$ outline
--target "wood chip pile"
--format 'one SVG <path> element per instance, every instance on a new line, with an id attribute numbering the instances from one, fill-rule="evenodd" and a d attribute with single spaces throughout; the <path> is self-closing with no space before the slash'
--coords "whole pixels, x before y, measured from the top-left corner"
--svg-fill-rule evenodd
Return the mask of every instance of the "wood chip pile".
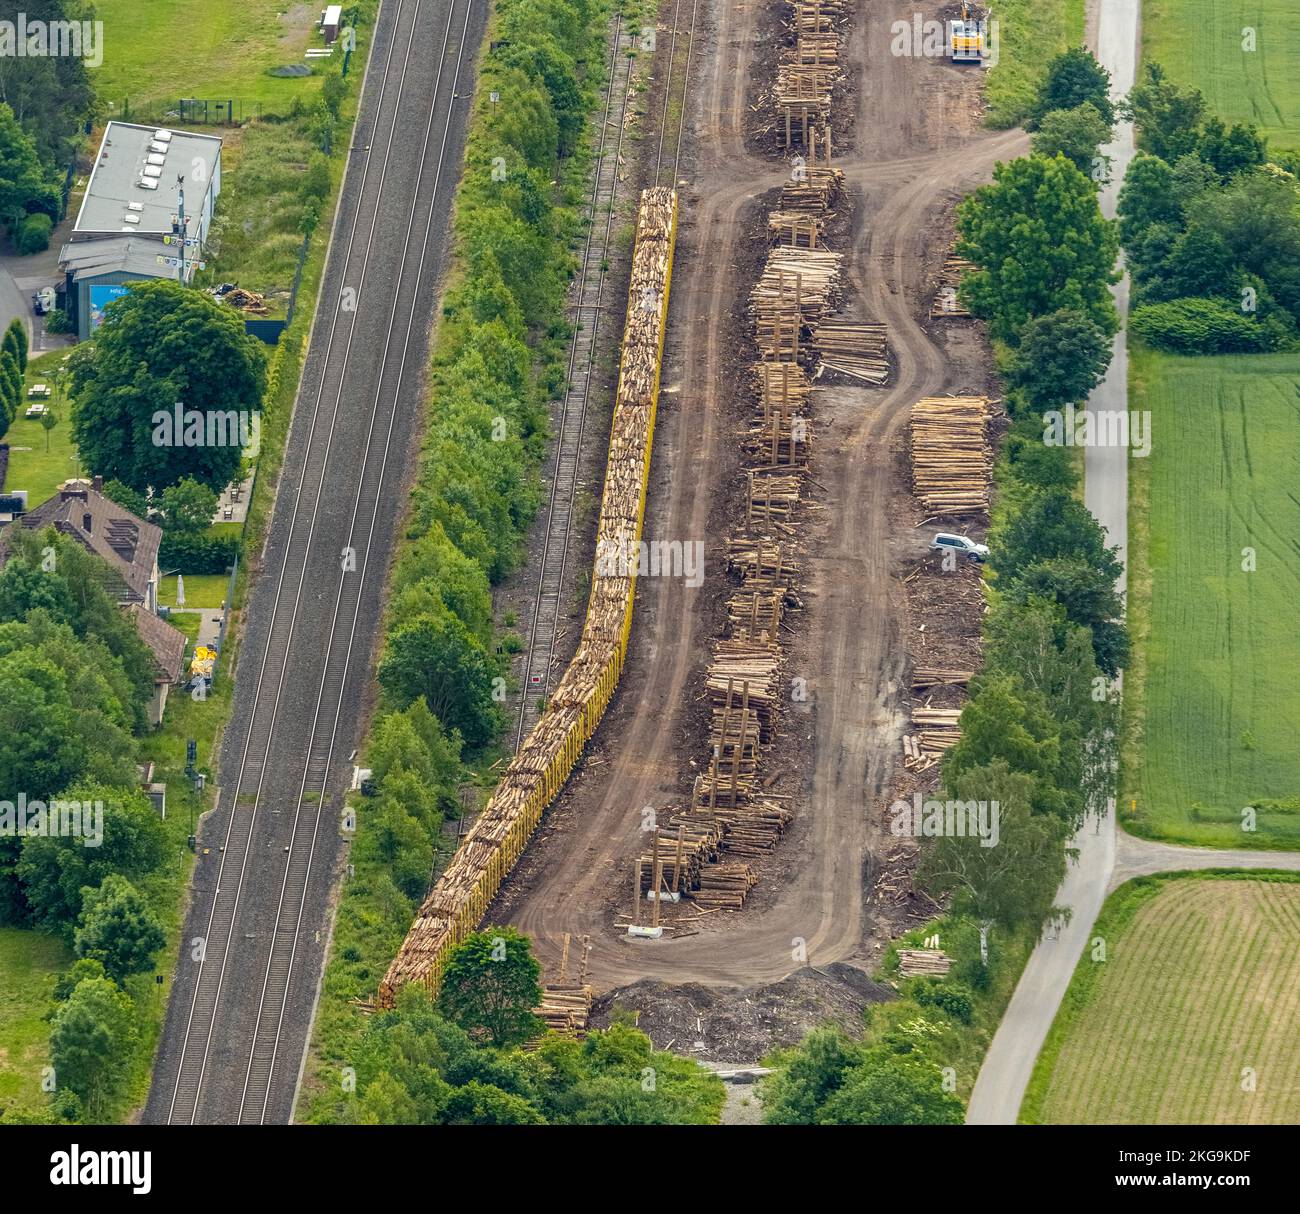
<path id="1" fill-rule="evenodd" d="M 910 433 L 914 492 L 932 517 L 984 514 L 988 511 L 992 455 L 988 434 L 989 402 L 985 397 L 941 397 L 921 399 L 912 408 Z"/>
<path id="2" fill-rule="evenodd" d="M 621 673 L 631 624 L 636 572 L 608 562 L 611 546 L 635 553 L 641 535 L 676 227 L 676 191 L 655 187 L 641 196 L 605 486 L 597 529 L 597 564 L 579 648 L 537 723 L 507 768 L 491 798 L 426 898 L 398 954 L 380 984 L 376 1005 L 391 1008 L 400 985 L 418 980 L 436 992 L 448 950 L 476 928 L 503 881 L 523 851 L 542 814 L 559 791 L 607 707 Z M 553 991 L 549 1014 L 569 1016 L 574 993 Z"/>

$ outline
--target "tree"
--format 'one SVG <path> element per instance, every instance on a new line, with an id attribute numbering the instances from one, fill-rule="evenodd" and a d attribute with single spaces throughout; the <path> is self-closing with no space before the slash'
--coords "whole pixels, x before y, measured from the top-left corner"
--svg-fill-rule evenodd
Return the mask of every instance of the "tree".
<path id="1" fill-rule="evenodd" d="M 1101 671 L 1113 678 L 1128 663 L 1130 647 L 1127 631 L 1122 621 L 1123 606 L 1109 570 L 1099 569 L 1085 560 L 1074 556 L 1062 556 L 1038 561 L 1028 567 L 1008 593 L 1009 600 L 1016 603 L 1025 603 L 1035 598 L 1059 604 L 1070 622 L 1087 628 L 1090 632 L 1095 660 Z"/>
<path id="2" fill-rule="evenodd" d="M 20 373 L 25 373 L 28 359 L 28 339 L 25 325 L 21 318 L 15 318 L 10 323 L 4 334 L 1 347 L 4 351 L 12 354 L 17 364 Z"/>
<path id="3" fill-rule="evenodd" d="M 137 491 L 117 480 L 107 480 L 103 486 L 103 494 L 115 503 L 143 520 L 148 521 L 151 513 L 149 500 L 146 494 Z"/>
<path id="4" fill-rule="evenodd" d="M 533 1011 L 541 1000 L 540 965 L 532 955 L 529 939 L 510 927 L 488 929 L 472 934 L 452 950 L 447 961 L 438 999 L 438 1010 L 472 1036 L 500 1047 L 527 1040 L 541 1031 L 541 1022 Z"/>
<path id="5" fill-rule="evenodd" d="M 1100 154 L 1100 147 L 1111 140 L 1112 128 L 1094 104 L 1088 101 L 1072 109 L 1050 111 L 1043 116 L 1031 141 L 1034 154 L 1049 158 L 1062 154 L 1098 186 L 1109 179 L 1110 158 Z"/>
<path id="6" fill-rule="evenodd" d="M 1140 151 L 1130 163 L 1120 190 L 1117 205 L 1121 240 L 1127 251 L 1138 236 L 1157 225 L 1166 225 L 1177 230 L 1182 225 L 1183 209 L 1175 188 L 1174 170 L 1165 160 Z"/>
<path id="7" fill-rule="evenodd" d="M 137 1038 L 131 1000 L 108 978 L 88 978 L 78 983 L 66 1002 L 55 1012 L 50 1037 L 50 1056 L 58 1086 L 72 1091 L 82 1100 L 87 1114 L 101 1116 L 113 1101 L 123 1094 Z"/>
<path id="8" fill-rule="evenodd" d="M 1054 719 L 1042 695 L 1027 688 L 1014 675 L 987 671 L 972 683 L 972 695 L 960 714 L 961 738 L 944 756 L 943 773 L 950 787 L 955 786 L 964 772 L 1002 762 L 1014 773 L 1031 777 L 1030 801 L 1036 813 L 1054 816 L 1073 829 L 1082 818 L 1086 803 L 1080 787 L 1081 765 L 1068 748 L 1062 745 L 1061 723 Z"/>
<path id="9" fill-rule="evenodd" d="M 211 525 L 219 503 L 219 495 L 209 486 L 188 477 L 175 484 L 169 486 L 162 491 L 157 512 L 160 523 L 165 529 L 175 532 L 190 533 L 204 530 Z"/>
<path id="10" fill-rule="evenodd" d="M 59 932 L 69 940 L 82 907 L 83 889 L 96 887 L 114 872 L 138 880 L 159 868 L 167 851 L 166 834 L 151 803 L 143 794 L 112 786 L 78 785 L 64 792 L 61 799 L 80 802 L 84 806 L 102 805 L 103 838 L 100 846 L 86 846 L 83 838 L 61 835 L 25 838 L 17 869 L 36 924 L 46 930 Z"/>
<path id="11" fill-rule="evenodd" d="M 1086 103 L 1092 104 L 1109 129 L 1114 120 L 1114 108 L 1110 100 L 1110 77 L 1091 52 L 1079 46 L 1061 53 L 1049 63 L 1032 119 L 1040 123 L 1051 111 L 1072 110 Z"/>
<path id="12" fill-rule="evenodd" d="M 1086 315 L 1109 336 L 1118 330 L 1118 317 L 1107 286 L 1113 280 L 1118 241 L 1113 226 L 1101 216 L 1093 183 L 1062 155 L 1050 160 L 1035 156 L 997 165 L 994 182 L 965 199 L 958 208 L 959 254 L 980 267 L 966 277 L 960 289 L 962 298 L 973 314 L 989 319 L 992 335 L 1012 343 L 1028 320 L 1066 307 Z"/>
<path id="13" fill-rule="evenodd" d="M 1180 87 L 1170 80 L 1160 64 L 1148 61 L 1142 79 L 1133 89 L 1121 107 L 1121 112 L 1138 126 L 1141 148 L 1171 164 L 1183 155 L 1196 151 L 1205 110 L 1204 98 L 1199 90 Z"/>
<path id="14" fill-rule="evenodd" d="M 1010 368 L 1009 380 L 1033 409 L 1046 410 L 1084 401 L 1104 376 L 1111 354 L 1110 341 L 1105 332 L 1087 315 L 1077 310 L 1059 309 L 1028 322 L 1022 331 L 1019 345 Z"/>
<path id="15" fill-rule="evenodd" d="M 981 927 L 981 958 L 987 958 L 987 930 L 995 924 L 1011 932 L 1025 927 L 1037 935 L 1048 920 L 1061 913 L 1053 902 L 1066 870 L 1065 841 L 1069 827 L 1059 819 L 1033 812 L 1034 778 L 1012 770 L 1005 760 L 1000 759 L 950 775 L 948 786 L 950 797 L 960 801 L 982 801 L 997 806 L 998 834 L 996 846 L 984 846 L 985 840 L 971 836 L 943 835 L 927 842 L 918 865 L 917 880 L 934 897 L 951 895 L 953 912 L 973 917 Z"/>
<path id="16" fill-rule="evenodd" d="M 491 696 L 495 665 L 476 637 L 440 602 L 430 602 L 422 614 L 400 623 L 396 632 L 390 635 L 378 672 L 379 682 L 401 707 L 422 696 L 436 717 L 461 734 L 470 747 L 479 747 L 492 736 L 499 724 L 499 714 Z"/>
<path id="17" fill-rule="evenodd" d="M 259 412 L 266 383 L 265 355 L 261 343 L 247 334 L 240 313 L 199 292 L 172 281 L 160 280 L 133 285 L 127 294 L 109 305 L 94 344 L 94 358 L 79 358 L 72 364 L 73 430 L 83 461 L 91 471 L 121 481 L 137 491 L 162 490 L 190 477 L 219 492 L 238 474 L 243 458 L 242 443 L 252 437 L 252 414 Z M 177 404 L 182 409 L 182 426 L 174 425 Z"/>
<path id="18" fill-rule="evenodd" d="M 1254 167 L 1264 164 L 1267 158 L 1267 143 L 1253 125 L 1236 123 L 1230 128 L 1215 115 L 1204 122 L 1196 150 L 1201 159 L 1212 166 L 1221 179 L 1226 180 Z"/>
<path id="19" fill-rule="evenodd" d="M 819 1125 L 962 1125 L 966 1110 L 956 1093 L 944 1090 L 942 1070 L 935 1063 L 920 1057 L 873 1051 L 865 1061 L 851 1072 L 846 1083 L 832 1095 L 821 1110 Z"/>
<path id="20" fill-rule="evenodd" d="M 102 963 L 108 976 L 119 983 L 132 974 L 153 970 L 155 957 L 166 941 L 161 925 L 142 897 L 126 878 L 115 873 L 106 877 L 97 889 L 83 889 L 82 908 L 74 938 L 74 949 L 79 957 L 96 960 Z"/>
<path id="21" fill-rule="evenodd" d="M 53 217 L 59 215 L 59 197 L 41 163 L 32 140 L 17 122 L 9 105 L 0 103 L 0 221 L 13 229 L 28 212 L 43 211 Z"/>
<path id="22" fill-rule="evenodd" d="M 401 799 L 385 795 L 364 815 L 357 843 L 358 859 L 364 860 L 373 856 L 387 867 L 395 883 L 402 892 L 414 900 L 421 899 L 427 890 L 433 867 L 433 846 L 429 835 L 416 817 L 409 813 Z"/>
<path id="23" fill-rule="evenodd" d="M 834 1025 L 824 1025 L 809 1032 L 797 1049 L 789 1055 L 789 1061 L 764 1083 L 763 1092 L 764 1120 L 768 1125 L 817 1125 L 824 1106 L 845 1083 L 853 1070 L 862 1060 L 863 1050 Z"/>
<path id="24" fill-rule="evenodd" d="M 998 576 L 999 585 L 1004 587 L 1020 578 L 1029 566 L 1040 560 L 1073 557 L 1093 566 L 1113 583 L 1123 570 L 1115 548 L 1107 548 L 1101 526 L 1083 503 L 1066 491 L 1057 489 L 1038 494 L 1026 509 L 996 531 L 990 561 Z"/>

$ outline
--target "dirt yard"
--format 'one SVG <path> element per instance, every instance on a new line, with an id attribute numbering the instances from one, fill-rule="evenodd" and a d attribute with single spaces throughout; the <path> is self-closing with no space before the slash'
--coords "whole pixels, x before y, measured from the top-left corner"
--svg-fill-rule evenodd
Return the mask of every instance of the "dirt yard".
<path id="1" fill-rule="evenodd" d="M 750 406 L 743 369 L 753 360 L 744 304 L 763 258 L 764 199 L 789 173 L 754 106 L 769 85 L 780 30 L 777 5 L 711 0 L 700 5 L 681 183 L 681 219 L 661 403 L 647 511 L 647 539 L 704 540 L 707 578 L 698 590 L 669 577 L 639 583 L 632 646 L 620 690 L 596 737 L 488 916 L 529 932 L 544 963 L 555 964 L 566 933 L 591 935 L 590 979 L 599 992 L 653 979 L 657 994 L 642 1021 L 672 1036 L 702 985 L 718 989 L 709 1023 L 721 1023 L 798 969 L 797 954 L 822 971 L 837 961 L 871 969 L 888 939 L 932 914 L 934 905 L 910 893 L 905 849 L 882 831 L 883 809 L 912 782 L 901 766 L 901 740 L 910 711 L 909 647 L 956 662 L 976 661 L 981 603 L 974 572 L 942 573 L 923 551 L 928 538 L 909 490 L 905 440 L 910 404 L 925 395 L 995 392 L 986 344 L 976 322 L 928 320 L 937 274 L 950 246 L 954 203 L 990 177 L 994 162 L 1023 153 L 1024 134 L 983 130 L 977 71 L 889 55 L 889 25 L 935 4 L 859 4 L 846 47 L 845 115 L 837 118 L 837 164 L 846 174 L 849 197 L 829 242 L 848 253 L 845 314 L 887 324 L 894 375 L 884 388 L 833 386 L 815 397 L 813 487 L 800 530 L 803 610 L 790 613 L 786 674 L 808 679 L 808 702 L 789 705 L 764 770 L 779 774 L 770 791 L 790 797 L 796 818 L 741 912 L 664 908 L 672 929 L 657 941 L 627 939 L 632 860 L 640 853 L 642 807 L 682 804 L 705 746 L 702 672 L 726 612 L 723 547 L 740 506 L 741 458 L 737 436 Z M 829 1012 L 805 1015 L 795 1000 L 785 1023 L 758 1022 L 750 1052 L 798 1035 Z M 662 983 L 687 983 L 666 998 Z M 719 1031 L 719 1048 L 737 1039 Z"/>

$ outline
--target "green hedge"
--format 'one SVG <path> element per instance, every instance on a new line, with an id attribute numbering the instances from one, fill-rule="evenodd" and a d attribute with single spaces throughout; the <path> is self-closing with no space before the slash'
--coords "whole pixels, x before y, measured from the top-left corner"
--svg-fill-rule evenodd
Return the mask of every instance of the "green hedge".
<path id="1" fill-rule="evenodd" d="M 160 567 L 165 570 L 177 570 L 183 574 L 218 574 L 228 572 L 235 561 L 239 546 L 239 538 L 234 535 L 214 533 L 210 531 L 194 533 L 175 533 L 164 531 L 158 558 Z"/>

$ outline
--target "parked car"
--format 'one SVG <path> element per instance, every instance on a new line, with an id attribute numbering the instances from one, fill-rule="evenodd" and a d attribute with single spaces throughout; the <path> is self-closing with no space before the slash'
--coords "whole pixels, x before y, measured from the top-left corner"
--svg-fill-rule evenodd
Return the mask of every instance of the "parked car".
<path id="1" fill-rule="evenodd" d="M 37 316 L 44 315 L 54 310 L 56 302 L 56 293 L 54 287 L 44 287 L 32 295 L 34 312 Z"/>
<path id="2" fill-rule="evenodd" d="M 942 532 L 936 534 L 929 545 L 932 550 L 953 551 L 972 561 L 980 563 L 986 560 L 989 554 L 988 546 L 974 541 L 967 536 Z"/>

